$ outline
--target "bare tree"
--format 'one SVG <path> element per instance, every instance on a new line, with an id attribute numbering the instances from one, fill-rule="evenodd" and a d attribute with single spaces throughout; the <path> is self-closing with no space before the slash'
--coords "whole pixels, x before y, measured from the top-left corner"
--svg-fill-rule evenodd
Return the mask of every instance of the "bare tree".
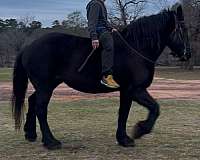
<path id="1" fill-rule="evenodd" d="M 148 0 L 148 3 L 152 5 L 151 6 L 157 10 L 162 10 L 170 7 L 170 4 L 171 0 Z"/>
<path id="2" fill-rule="evenodd" d="M 81 28 L 86 26 L 86 19 L 85 19 L 80 11 L 75 11 L 73 12 L 69 14 L 68 13 L 67 19 L 62 22 L 62 25 L 67 28 Z"/>
<path id="3" fill-rule="evenodd" d="M 29 15 L 22 17 L 19 19 L 19 23 L 20 21 L 22 26 L 23 24 L 24 27 L 28 27 L 29 24 L 33 21 L 34 21 L 35 17 L 33 16 L 27 16 Z"/>
<path id="4" fill-rule="evenodd" d="M 198 0 L 181 0 L 182 3 L 184 7 L 185 19 L 186 23 L 188 26 L 190 34 L 190 38 L 192 50 L 192 58 L 189 63 L 185 64 L 185 66 L 184 67 L 188 69 L 192 69 L 194 65 L 195 65 L 199 64 L 200 58 L 200 51 L 199 53 L 200 47 L 200 1 Z"/>
<path id="5" fill-rule="evenodd" d="M 112 12 L 113 12 L 111 19 L 111 20 L 116 21 L 118 21 L 119 24 L 125 26 L 132 20 L 134 20 L 140 16 L 143 13 L 145 5 L 147 2 L 147 0 L 113 0 L 114 7 Z"/>
<path id="6" fill-rule="evenodd" d="M 61 25 L 59 21 L 60 20 L 54 20 L 52 23 L 52 28 L 57 28 L 61 27 Z"/>
<path id="7" fill-rule="evenodd" d="M 16 29 L 9 29 L 1 33 L 0 34 L 1 39 L 0 40 L 0 55 L 1 63 L 0 65 L 4 66 L 9 65 L 7 66 L 11 66 L 13 60 L 15 56 L 21 49 L 22 48 L 25 41 L 26 37 L 25 33 L 23 31 Z"/>

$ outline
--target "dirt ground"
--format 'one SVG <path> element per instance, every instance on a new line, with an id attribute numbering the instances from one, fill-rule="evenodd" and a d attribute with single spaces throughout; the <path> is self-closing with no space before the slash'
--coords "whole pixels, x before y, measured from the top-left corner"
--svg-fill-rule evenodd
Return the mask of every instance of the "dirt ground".
<path id="1" fill-rule="evenodd" d="M 200 98 L 200 80 L 179 80 L 171 79 L 159 78 L 155 78 L 153 83 L 149 89 L 150 92 L 154 98 L 159 99 L 168 99 L 189 100 L 195 100 L 195 99 L 199 100 Z M 74 100 L 83 99 L 111 97 L 117 97 L 119 94 L 119 92 L 110 93 L 106 94 L 88 94 L 79 92 L 68 87 L 64 84 L 60 84 L 55 90 L 53 95 L 53 99 L 62 101 L 62 100 L 66 101 L 70 101 Z M 10 82 L 0 82 L 0 101 L 5 101 L 9 100 L 11 95 L 12 83 Z M 29 84 L 28 95 L 30 95 L 33 91 L 33 87 Z"/>
<path id="2" fill-rule="evenodd" d="M 136 141 L 136 146 L 133 148 L 122 148 L 115 144 L 115 136 L 118 108 L 119 103 L 117 98 L 112 97 L 118 97 L 119 92 L 104 94 L 87 94 L 76 91 L 62 84 L 54 91 L 53 98 L 54 102 L 50 103 L 48 118 L 49 123 L 54 134 L 62 142 L 63 146 L 61 150 L 48 151 L 42 146 L 41 139 L 41 135 L 37 124 L 38 139 L 35 143 L 30 143 L 24 140 L 24 135 L 23 130 L 19 132 L 14 132 L 14 124 L 11 115 L 11 109 L 8 100 L 10 100 L 12 86 L 12 82 L 0 82 L 0 160 L 31 160 L 29 159 L 39 160 L 116 160 L 199 160 L 200 150 L 200 141 L 199 137 L 200 133 L 200 107 L 200 80 L 180 80 L 161 78 L 155 78 L 153 83 L 149 90 L 153 97 L 159 100 L 161 108 L 161 114 L 152 133 Z M 127 131 L 129 135 L 131 134 L 132 126 L 140 120 L 144 120 L 147 115 L 147 111 L 135 103 L 130 113 L 127 125 Z M 28 95 L 33 92 L 33 88 L 29 84 Z"/>

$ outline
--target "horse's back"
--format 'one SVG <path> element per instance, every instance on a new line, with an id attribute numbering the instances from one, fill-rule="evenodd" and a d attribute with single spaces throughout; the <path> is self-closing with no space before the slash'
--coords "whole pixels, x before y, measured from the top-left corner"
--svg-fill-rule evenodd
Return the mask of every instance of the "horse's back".
<path id="1" fill-rule="evenodd" d="M 78 63 L 74 61 L 79 61 L 80 58 L 86 54 L 88 54 L 83 50 L 87 50 L 90 45 L 89 44 L 89 38 L 80 37 L 61 33 L 51 33 L 46 35 L 45 35 L 40 38 L 36 40 L 28 46 L 25 47 L 21 54 L 22 54 L 22 61 L 23 65 L 26 70 L 28 75 L 29 75 L 29 78 L 38 79 L 43 79 L 43 80 L 48 78 L 46 77 L 56 77 L 65 69 L 66 71 L 68 67 L 72 62 L 74 63 Z M 80 55 L 80 50 L 83 51 Z M 72 58 L 75 57 L 77 58 Z"/>
<path id="2" fill-rule="evenodd" d="M 83 44 L 84 42 L 85 47 L 89 46 L 89 42 L 90 42 L 89 38 L 84 37 L 80 37 L 63 33 L 58 33 L 54 32 L 56 33 L 50 33 L 45 35 L 34 41 L 28 46 L 26 47 L 24 52 L 27 52 L 24 54 L 29 54 L 29 56 L 32 54 L 36 55 L 47 54 L 54 54 L 54 56 L 55 56 L 64 52 L 66 54 L 67 54 L 66 49 L 69 51 L 73 51 L 69 49 L 74 49 L 82 46 L 78 44 Z M 46 51 L 48 52 L 43 52 Z"/>

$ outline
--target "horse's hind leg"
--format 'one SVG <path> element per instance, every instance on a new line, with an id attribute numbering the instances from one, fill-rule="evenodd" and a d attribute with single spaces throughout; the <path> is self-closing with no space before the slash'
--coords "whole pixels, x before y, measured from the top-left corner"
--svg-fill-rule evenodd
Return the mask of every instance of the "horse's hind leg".
<path id="1" fill-rule="evenodd" d="M 139 138 L 146 134 L 150 133 L 153 128 L 154 125 L 159 115 L 159 105 L 154 99 L 147 91 L 146 89 L 136 89 L 134 93 L 134 99 L 138 104 L 142 105 L 148 109 L 149 111 L 148 117 L 145 121 L 141 121 L 136 124 L 134 132 L 134 138 Z"/>
<path id="2" fill-rule="evenodd" d="M 50 130 L 47 120 L 47 110 L 48 104 L 50 100 L 52 94 L 52 90 L 37 89 L 36 92 L 36 114 L 39 121 L 40 127 L 42 134 L 42 142 L 45 144 L 43 145 L 49 149 L 57 149 L 61 147 L 61 142 L 55 139 L 53 135 Z"/>
<path id="3" fill-rule="evenodd" d="M 35 104 L 35 99 L 36 101 L 35 96 L 36 98 L 35 93 L 35 91 L 28 99 L 29 106 L 28 108 L 28 112 L 26 118 L 26 122 L 24 126 L 25 135 L 25 139 L 26 139 L 31 142 L 34 142 L 35 141 L 37 137 L 36 130 L 36 119 Z"/>

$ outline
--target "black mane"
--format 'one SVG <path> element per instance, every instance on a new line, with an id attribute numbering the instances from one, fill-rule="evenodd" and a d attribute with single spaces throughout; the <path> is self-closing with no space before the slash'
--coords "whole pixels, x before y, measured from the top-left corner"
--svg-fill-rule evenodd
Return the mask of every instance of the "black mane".
<path id="1" fill-rule="evenodd" d="M 122 33 L 130 43 L 134 43 L 133 45 L 137 48 L 142 47 L 142 48 L 150 45 L 150 46 L 154 47 L 151 45 L 155 43 L 153 42 L 160 42 L 161 34 L 163 38 L 164 37 L 166 36 L 162 34 L 169 34 L 173 30 L 175 26 L 175 22 L 174 15 L 173 11 L 172 11 L 165 10 L 155 15 L 147 16 L 142 17 L 136 20 L 131 22 L 122 32 Z"/>

